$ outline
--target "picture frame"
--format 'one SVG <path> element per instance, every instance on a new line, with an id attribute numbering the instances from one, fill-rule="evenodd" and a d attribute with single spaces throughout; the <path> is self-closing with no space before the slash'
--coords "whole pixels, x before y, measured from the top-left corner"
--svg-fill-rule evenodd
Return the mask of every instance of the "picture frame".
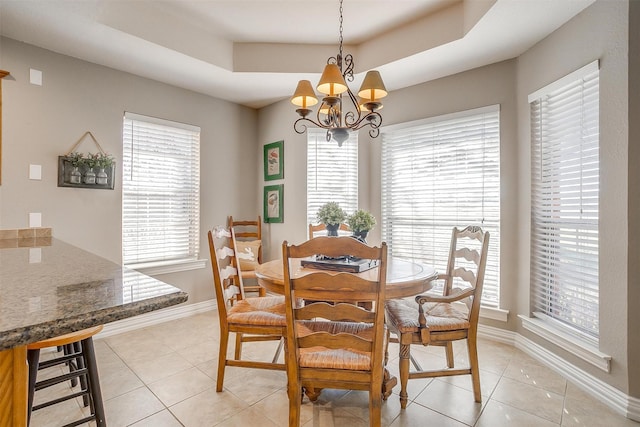
<path id="1" fill-rule="evenodd" d="M 264 145 L 264 152 L 263 156 L 264 160 L 264 180 L 267 181 L 284 179 L 284 140 L 279 141 Z"/>
<path id="2" fill-rule="evenodd" d="M 283 200 L 284 184 L 280 184 L 278 185 L 270 185 L 264 187 L 263 205 L 264 205 L 263 213 L 264 223 L 283 223 Z"/>

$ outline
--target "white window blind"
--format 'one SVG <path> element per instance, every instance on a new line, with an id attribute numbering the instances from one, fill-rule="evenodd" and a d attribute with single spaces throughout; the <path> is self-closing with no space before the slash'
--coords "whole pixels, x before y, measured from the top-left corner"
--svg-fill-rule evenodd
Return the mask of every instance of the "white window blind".
<path id="1" fill-rule="evenodd" d="M 496 105 L 384 128 L 382 133 L 382 239 L 388 243 L 390 255 L 430 264 L 440 271 L 446 271 L 452 228 L 478 225 L 491 234 L 482 301 L 483 306 L 499 307 L 500 199 L 500 134 L 499 106 Z"/>
<path id="2" fill-rule="evenodd" d="M 128 113 L 124 116 L 123 133 L 123 236 L 123 263 L 128 266 L 138 268 L 151 265 L 178 263 L 197 259 L 199 251 L 199 202 L 200 162 L 199 157 L 200 129 L 194 126 Z"/>
<path id="3" fill-rule="evenodd" d="M 599 196 L 599 75 L 597 61 L 530 95 L 532 158 L 531 262 L 531 286 L 534 315 L 546 319 L 550 318 L 583 334 L 584 338 L 597 339 L 599 331 L 598 320 L 599 289 L 598 240 Z"/>
<path id="4" fill-rule="evenodd" d="M 307 221 L 314 224 L 318 222 L 316 216 L 320 207 L 327 202 L 337 202 L 343 210 L 350 214 L 357 210 L 358 202 L 358 132 L 351 132 L 349 138 L 340 148 L 334 140 L 326 141 L 326 130 L 318 129 L 307 129 Z"/>

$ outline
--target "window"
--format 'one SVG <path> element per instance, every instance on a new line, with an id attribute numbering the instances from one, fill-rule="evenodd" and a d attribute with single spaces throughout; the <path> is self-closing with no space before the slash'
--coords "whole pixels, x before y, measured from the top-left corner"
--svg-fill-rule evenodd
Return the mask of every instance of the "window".
<path id="1" fill-rule="evenodd" d="M 351 132 L 349 138 L 340 148 L 334 140 L 326 141 L 326 130 L 318 129 L 307 129 L 307 217 L 308 223 L 317 223 L 316 214 L 320 207 L 327 202 L 332 201 L 337 202 L 343 210 L 350 214 L 357 210 L 358 202 L 358 139 L 357 132 Z"/>
<path id="2" fill-rule="evenodd" d="M 491 233 L 482 301 L 486 307 L 499 307 L 500 200 L 500 157 L 499 106 L 496 105 L 404 124 L 386 127 L 382 131 L 382 239 L 388 243 L 390 255 L 422 262 L 434 266 L 443 272 L 446 268 L 453 226 L 479 225 Z"/>
<path id="3" fill-rule="evenodd" d="M 598 283 L 599 153 L 599 86 L 598 65 L 597 61 L 530 95 L 532 157 L 531 262 L 531 287 L 534 316 L 568 327 L 573 335 L 577 330 L 583 338 L 593 341 L 598 337 L 599 288 Z"/>
<path id="4" fill-rule="evenodd" d="M 189 262 L 197 260 L 199 252 L 199 157 L 200 129 L 197 127 L 129 113 L 125 113 L 123 128 L 123 200 L 122 219 L 123 263 L 130 268 L 156 267 L 162 265 L 174 265 L 172 271 L 187 269 Z"/>

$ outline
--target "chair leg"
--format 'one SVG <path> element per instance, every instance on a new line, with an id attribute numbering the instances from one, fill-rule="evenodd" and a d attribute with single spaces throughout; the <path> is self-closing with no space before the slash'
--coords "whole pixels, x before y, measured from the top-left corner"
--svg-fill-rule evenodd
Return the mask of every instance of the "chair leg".
<path id="1" fill-rule="evenodd" d="M 234 357 L 236 360 L 240 360 L 242 355 L 242 337 L 243 337 L 242 333 L 238 332 L 235 333 L 236 336 L 234 353 Z"/>
<path id="2" fill-rule="evenodd" d="M 39 361 L 40 350 L 28 350 L 27 354 L 29 374 L 28 381 L 28 422 L 29 422 L 33 406 L 35 389 L 35 385 L 37 376 Z"/>
<path id="3" fill-rule="evenodd" d="M 384 360 L 383 364 L 385 367 L 388 363 L 389 358 L 388 347 L 390 339 L 390 331 L 388 328 L 386 331 L 386 335 L 384 355 Z"/>
<path id="4" fill-rule="evenodd" d="M 454 368 L 454 360 L 453 343 L 450 341 L 446 343 L 446 350 L 447 366 L 450 368 Z"/>
<path id="5" fill-rule="evenodd" d="M 97 367 L 96 360 L 92 337 L 82 340 L 81 344 L 83 352 L 84 362 L 88 372 L 87 378 L 93 404 L 94 414 L 95 414 L 97 427 L 106 427 L 106 420 L 99 380 L 99 375 Z"/>
<path id="6" fill-rule="evenodd" d="M 405 409 L 407 405 L 408 399 L 407 387 L 408 383 L 410 365 L 409 367 L 410 359 L 410 345 L 404 344 L 400 344 L 399 366 L 400 376 L 401 389 L 400 394 L 400 398 L 401 408 Z"/>
<path id="7" fill-rule="evenodd" d="M 370 389 L 369 394 L 369 413 L 370 427 L 381 427 L 381 402 L 382 398 L 380 390 L 382 385 L 380 384 Z"/>
<path id="8" fill-rule="evenodd" d="M 289 427 L 300 427 L 300 416 L 303 393 L 302 388 L 297 381 L 294 383 L 288 383 L 289 405 Z"/>
<path id="9" fill-rule="evenodd" d="M 481 393 L 479 372 L 479 368 L 476 339 L 467 338 L 467 342 L 468 346 L 469 359 L 474 395 L 474 400 L 479 403 L 481 402 Z"/>
<path id="10" fill-rule="evenodd" d="M 226 358 L 228 346 L 229 334 L 228 330 L 221 330 L 220 345 L 219 351 L 218 366 L 217 378 L 216 389 L 217 392 L 221 392 L 223 389 L 224 378 L 226 363 Z"/>

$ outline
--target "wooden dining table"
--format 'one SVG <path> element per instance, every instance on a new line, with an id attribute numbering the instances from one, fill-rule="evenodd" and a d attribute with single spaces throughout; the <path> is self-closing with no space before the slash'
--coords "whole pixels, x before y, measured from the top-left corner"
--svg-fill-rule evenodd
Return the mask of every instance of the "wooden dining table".
<path id="1" fill-rule="evenodd" d="M 394 257 L 389 257 L 387 263 L 387 273 L 385 293 L 386 299 L 397 299 L 420 294 L 432 288 L 432 282 L 437 278 L 437 271 L 430 266 Z M 282 260 L 274 260 L 259 265 L 255 271 L 258 284 L 273 293 L 284 294 L 283 264 Z M 314 270 L 308 267 L 302 267 L 300 259 L 292 259 L 291 271 L 294 278 L 308 274 Z M 371 280 L 376 280 L 378 270 L 374 268 L 357 274 Z M 338 271 L 325 271 L 330 274 L 338 274 Z"/>
<path id="2" fill-rule="evenodd" d="M 417 295 L 432 289 L 432 283 L 437 277 L 437 271 L 430 266 L 390 256 L 387 261 L 387 272 L 385 292 L 386 299 L 396 299 Z M 274 260 L 259 265 L 255 271 L 258 284 L 273 293 L 284 294 L 284 285 L 283 264 L 282 260 Z M 294 278 L 310 274 L 315 269 L 301 266 L 301 259 L 291 259 L 291 273 Z M 385 400 L 391 393 L 393 388 L 397 383 L 397 379 L 391 375 L 385 367 L 382 393 Z M 351 273 L 360 275 L 370 280 L 377 280 L 377 267 L 358 273 Z M 304 390 L 312 401 L 316 399 L 320 392 L 319 390 Z M 329 274 L 338 274 L 341 272 L 324 270 Z"/>

